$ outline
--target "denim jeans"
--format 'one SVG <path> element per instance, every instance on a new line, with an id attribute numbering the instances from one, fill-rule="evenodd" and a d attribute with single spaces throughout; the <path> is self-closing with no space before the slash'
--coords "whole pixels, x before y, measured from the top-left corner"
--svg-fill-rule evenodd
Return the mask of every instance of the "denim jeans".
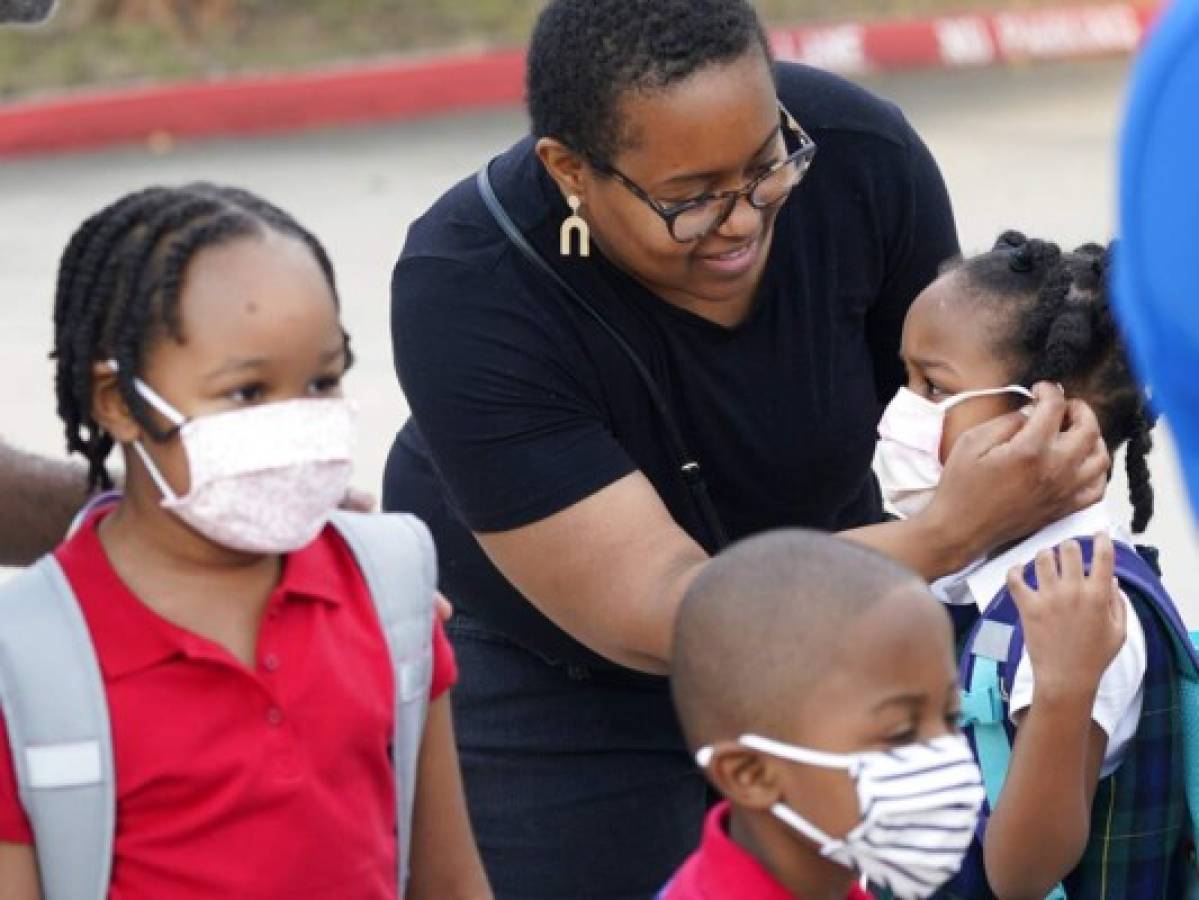
<path id="1" fill-rule="evenodd" d="M 472 824 L 497 900 L 651 900 L 698 843 L 706 807 L 706 785 L 686 750 L 673 712 L 666 680 L 637 674 L 556 664 L 520 647 L 465 616 L 457 616 L 448 627 L 461 675 L 453 694 L 454 721 Z"/>

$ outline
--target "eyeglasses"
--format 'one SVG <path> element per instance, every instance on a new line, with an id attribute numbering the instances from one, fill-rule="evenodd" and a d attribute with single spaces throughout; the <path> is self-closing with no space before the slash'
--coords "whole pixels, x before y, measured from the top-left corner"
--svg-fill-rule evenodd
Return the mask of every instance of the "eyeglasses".
<path id="1" fill-rule="evenodd" d="M 680 243 L 692 243 L 707 236 L 722 226 L 732 213 L 741 199 L 745 197 L 753 208 L 762 211 L 781 204 L 804 178 L 810 168 L 818 146 L 780 102 L 779 110 L 784 137 L 788 131 L 799 141 L 799 147 L 785 159 L 771 167 L 741 189 L 705 194 L 683 203 L 666 206 L 653 198 L 633 181 L 614 167 L 604 166 L 600 171 L 616 179 L 635 196 L 651 208 L 666 224 L 674 240 Z"/>

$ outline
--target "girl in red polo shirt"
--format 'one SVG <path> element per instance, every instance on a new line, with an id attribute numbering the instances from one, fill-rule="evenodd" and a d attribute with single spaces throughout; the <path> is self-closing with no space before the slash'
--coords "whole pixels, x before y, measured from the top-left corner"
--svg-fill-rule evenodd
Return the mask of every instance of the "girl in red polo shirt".
<path id="1" fill-rule="evenodd" d="M 356 558 L 327 519 L 347 488 L 354 419 L 339 386 L 351 359 L 329 260 L 316 238 L 282 211 L 243 191 L 200 184 L 178 189 L 152 188 L 127 196 L 86 221 L 71 240 L 60 264 L 55 313 L 58 407 L 71 449 L 88 459 L 91 487 L 110 487 L 105 461 L 117 443 L 124 452 L 126 491 L 116 507 L 94 512 L 55 555 L 80 604 L 99 662 L 111 721 L 116 773 L 116 826 L 109 897 L 397 898 L 395 781 L 389 754 L 396 688 L 384 637 Z M 418 763 L 408 898 L 490 897 L 465 812 L 446 692 L 456 676 L 451 652 L 439 625 L 435 627 L 433 687 Z M 41 897 L 31 827 L 17 794 L 6 730 L 0 728 L 0 891 L 13 900 Z"/>

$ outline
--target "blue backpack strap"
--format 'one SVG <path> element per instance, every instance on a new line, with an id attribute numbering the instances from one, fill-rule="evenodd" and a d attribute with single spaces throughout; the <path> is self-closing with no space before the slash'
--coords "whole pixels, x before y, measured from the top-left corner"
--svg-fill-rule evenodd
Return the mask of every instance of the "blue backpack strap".
<path id="1" fill-rule="evenodd" d="M 1010 722 L 1010 698 L 1024 648 L 1023 632 L 1014 600 L 1005 586 L 992 601 L 968 638 L 960 663 L 961 683 L 967 687 L 963 693 L 963 727 L 967 730 L 983 776 L 988 800 L 985 815 L 980 818 L 978 837 L 981 844 L 985 834 L 986 824 L 1002 790 L 1010 763 L 1014 728 Z M 1117 576 L 1135 585 L 1148 577 L 1157 584 L 1157 594 L 1169 609 L 1173 607 L 1147 563 L 1131 548 L 1117 544 L 1116 566 Z M 1089 571 L 1093 548 L 1092 539 L 1080 538 L 1085 564 Z M 1035 563 L 1029 562 L 1024 571 L 1025 581 L 1031 587 L 1036 587 Z M 1065 900 L 1067 893 L 1059 883 L 1047 896 L 1047 900 Z M 1199 738 L 1199 715 L 1196 715 L 1196 737 Z M 1197 654 L 1195 671 L 1199 674 L 1199 658 Z M 1199 680 L 1194 684 L 1199 697 Z"/>
<path id="2" fill-rule="evenodd" d="M 980 819 L 977 836 L 980 846 L 984 839 L 987 820 L 1002 791 L 1011 759 L 1012 736 L 1008 713 L 1011 684 L 1024 646 L 1016 606 L 1005 588 L 976 624 L 968 640 L 961 661 L 960 674 L 966 687 L 962 697 L 962 724 L 970 739 L 982 774 L 987 797 L 987 811 Z M 1047 900 L 1066 900 L 1066 892 L 1059 883 L 1047 894 Z"/>
<path id="3" fill-rule="evenodd" d="M 963 726 L 970 730 L 985 786 L 989 808 L 994 809 L 1003 787 L 1010 761 L 1011 747 L 1006 728 L 1006 703 L 998 666 L 1007 660 L 1015 629 L 1012 624 L 985 617 L 979 620 L 968 640 L 963 662 L 968 668 L 962 700 Z"/>
<path id="4" fill-rule="evenodd" d="M 967 688 L 963 695 L 963 723 L 974 746 L 987 788 L 989 813 L 1002 788 L 1010 758 L 1009 698 L 1024 645 L 1016 605 L 1005 587 L 991 603 L 970 636 L 960 662 L 960 677 Z M 1199 653 L 1179 614 L 1152 566 L 1133 548 L 1118 542 L 1115 546 L 1115 572 L 1121 583 L 1145 598 L 1170 641 L 1180 672 L 1187 800 L 1193 828 L 1199 833 Z M 1080 537 L 1084 563 L 1088 571 L 1093 557 L 1093 540 Z M 1027 584 L 1036 587 L 1035 567 L 1031 562 L 1024 571 Z M 1059 885 L 1049 897 L 1066 898 L 1065 890 Z M 979 840 L 985 835 L 986 819 L 980 820 Z"/>
<path id="5" fill-rule="evenodd" d="M 948 613 L 953 626 L 954 638 L 955 658 L 960 659 L 967 645 L 969 639 L 981 615 L 976 604 L 971 603 L 967 604 L 948 604 L 944 607 Z"/>

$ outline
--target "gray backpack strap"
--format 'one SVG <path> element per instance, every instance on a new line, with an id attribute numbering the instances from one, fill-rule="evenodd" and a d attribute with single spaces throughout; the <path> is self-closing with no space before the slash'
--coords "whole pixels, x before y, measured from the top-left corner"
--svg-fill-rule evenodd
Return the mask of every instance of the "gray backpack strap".
<path id="1" fill-rule="evenodd" d="M 392 754 L 396 783 L 397 821 L 399 831 L 398 862 L 398 881 L 402 897 L 410 869 L 409 859 L 418 761 L 425 726 L 433 666 L 432 634 L 434 625 L 437 566 L 432 536 L 426 526 L 413 516 L 396 514 L 367 515 L 338 511 L 331 520 L 354 553 L 372 595 L 391 656 L 396 691 L 395 728 L 392 740 Z"/>
<path id="2" fill-rule="evenodd" d="M 111 731 L 103 681 L 87 625 L 66 577 L 53 557 L 47 557 L 0 586 L 0 705 L 9 737 L 20 798 L 33 830 L 44 900 L 102 900 L 108 895 L 115 831 L 115 783 Z"/>

